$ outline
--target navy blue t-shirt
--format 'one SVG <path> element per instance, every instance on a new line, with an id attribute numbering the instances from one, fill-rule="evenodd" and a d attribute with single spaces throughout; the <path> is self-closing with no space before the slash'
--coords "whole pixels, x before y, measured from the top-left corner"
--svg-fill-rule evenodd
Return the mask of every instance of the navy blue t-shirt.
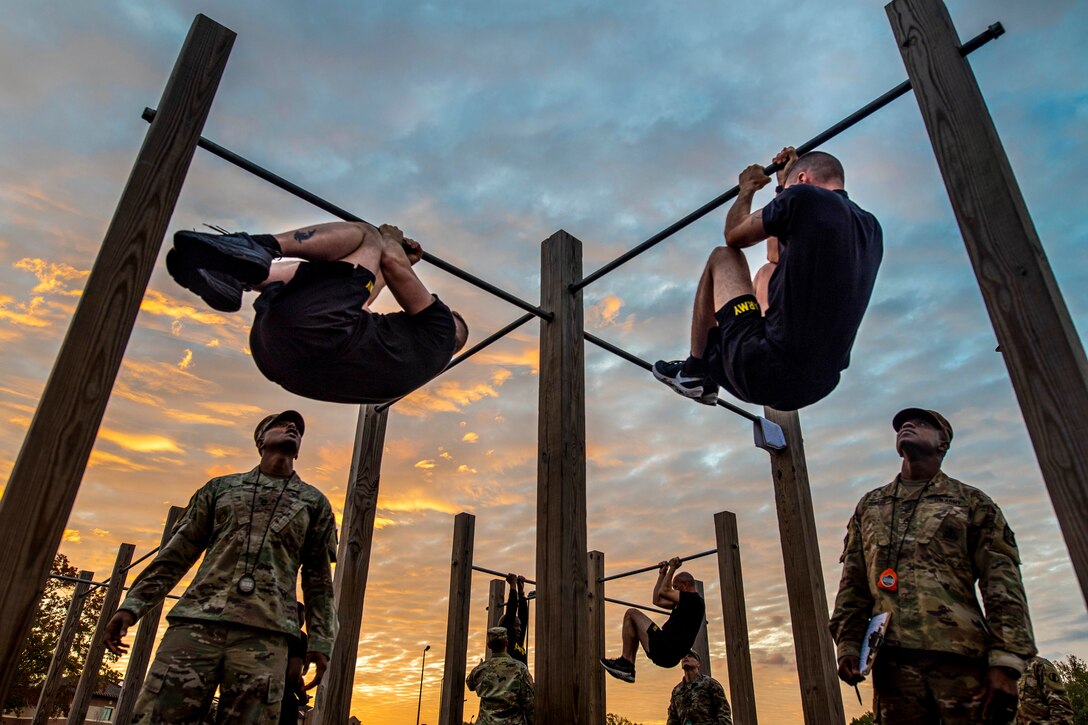
<path id="1" fill-rule="evenodd" d="M 850 201 L 845 190 L 829 190 L 809 184 L 794 184 L 782 192 L 762 210 L 762 223 L 768 235 L 777 237 L 779 242 L 779 262 L 769 281 L 768 309 L 765 314 L 765 337 L 785 353 L 803 375 L 813 382 L 835 379 L 849 364 L 851 348 L 870 299 L 883 252 L 882 231 L 877 218 Z"/>

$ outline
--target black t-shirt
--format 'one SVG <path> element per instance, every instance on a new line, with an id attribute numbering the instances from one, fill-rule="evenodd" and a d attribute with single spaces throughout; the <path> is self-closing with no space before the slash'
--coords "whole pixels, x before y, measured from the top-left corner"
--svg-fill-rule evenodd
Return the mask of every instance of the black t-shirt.
<path id="1" fill-rule="evenodd" d="M 692 645 L 705 618 L 705 603 L 703 599 L 698 593 L 680 591 L 679 596 L 679 601 L 662 628 L 662 633 L 686 652 Z"/>
<path id="2" fill-rule="evenodd" d="M 508 655 L 528 666 L 527 650 L 526 646 L 529 610 L 528 599 L 520 596 L 515 588 L 511 588 L 504 615 L 499 626 L 506 627 L 508 634 Z M 521 627 L 521 637 L 515 642 L 513 621 L 515 617 L 519 620 Z"/>
<path id="3" fill-rule="evenodd" d="M 883 251 L 881 227 L 876 218 L 853 203 L 843 190 L 829 190 L 809 184 L 795 184 L 786 189 L 762 209 L 762 222 L 767 233 L 778 238 L 780 249 L 779 262 L 769 281 L 768 304 L 765 320 L 766 339 L 784 352 L 803 375 L 814 382 L 836 377 L 849 363 L 850 351 L 871 296 Z"/>

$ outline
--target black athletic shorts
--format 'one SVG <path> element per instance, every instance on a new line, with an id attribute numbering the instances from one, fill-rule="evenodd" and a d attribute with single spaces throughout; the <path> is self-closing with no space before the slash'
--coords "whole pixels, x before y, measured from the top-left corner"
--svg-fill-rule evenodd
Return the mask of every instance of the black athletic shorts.
<path id="1" fill-rule="evenodd" d="M 647 654 L 649 658 L 655 665 L 665 668 L 675 667 L 690 650 L 691 642 L 684 646 L 660 628 L 656 623 L 652 623 L 647 631 L 648 637 L 648 647 Z"/>
<path id="2" fill-rule="evenodd" d="M 767 339 L 764 318 L 757 300 L 753 295 L 743 295 L 727 302 L 715 315 L 719 325 L 709 331 L 703 357 L 706 363 L 709 377 L 727 391 L 741 400 L 782 410 L 795 410 L 816 402 L 824 397 L 837 386 L 839 377 L 837 373 L 832 380 L 813 382 L 799 373 L 799 367 L 779 348 Z"/>

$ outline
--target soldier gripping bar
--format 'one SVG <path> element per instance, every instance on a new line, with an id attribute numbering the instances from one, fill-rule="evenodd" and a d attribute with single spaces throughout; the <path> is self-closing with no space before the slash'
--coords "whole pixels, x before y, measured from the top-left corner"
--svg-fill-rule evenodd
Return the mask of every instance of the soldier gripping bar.
<path id="1" fill-rule="evenodd" d="M 582 279 L 569 285 L 572 292 L 583 288 L 693 223 L 737 196 L 739 192 L 738 185 L 709 202 Z M 799 156 L 808 152 L 853 126 L 911 90 L 910 80 L 903 82 L 795 149 Z M 1001 22 L 996 22 L 960 47 L 960 54 L 965 56 L 1004 34 L 1005 30 Z M 767 176 L 780 169 L 779 165 L 772 164 L 763 168 Z"/>
<path id="2" fill-rule="evenodd" d="M 600 579 L 601 583 L 659 569 L 659 564 L 653 565 L 644 567 L 625 572 L 612 575 Z M 680 558 L 681 563 L 712 555 L 717 554 L 717 548 Z"/>

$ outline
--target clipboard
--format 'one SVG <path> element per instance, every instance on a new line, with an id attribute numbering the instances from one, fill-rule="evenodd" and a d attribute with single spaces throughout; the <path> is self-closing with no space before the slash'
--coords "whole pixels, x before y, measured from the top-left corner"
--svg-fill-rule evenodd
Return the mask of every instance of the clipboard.
<path id="1" fill-rule="evenodd" d="M 891 612 L 884 612 L 873 616 L 870 620 L 862 643 L 859 657 L 860 663 L 860 671 L 863 676 L 868 676 L 871 672 L 878 653 L 884 642 L 884 638 L 891 618 Z"/>

